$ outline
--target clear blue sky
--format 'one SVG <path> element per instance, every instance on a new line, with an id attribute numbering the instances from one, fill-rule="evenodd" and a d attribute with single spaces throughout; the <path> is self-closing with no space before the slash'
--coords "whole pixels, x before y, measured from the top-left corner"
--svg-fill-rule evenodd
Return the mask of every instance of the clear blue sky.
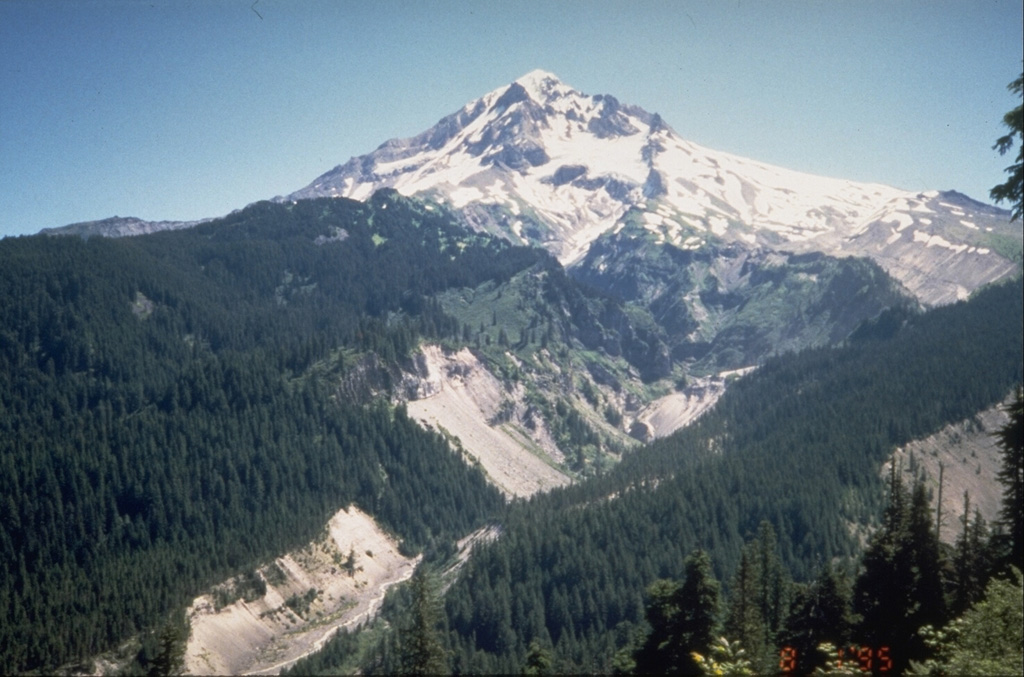
<path id="1" fill-rule="evenodd" d="M 641 2 L 496 2 L 237 0 L 0 0 L 0 237 L 114 215 L 179 220 L 221 215 L 252 202 L 299 189 L 321 173 L 392 138 L 415 135 L 463 104 L 540 67 L 587 94 L 607 93 L 662 115 L 683 137 L 709 147 L 813 173 L 919 189 L 957 189 L 983 201 L 1011 159 L 991 151 L 1005 113 L 1017 103 L 1005 87 L 1023 68 L 1021 0 L 756 2 L 749 0 Z"/>

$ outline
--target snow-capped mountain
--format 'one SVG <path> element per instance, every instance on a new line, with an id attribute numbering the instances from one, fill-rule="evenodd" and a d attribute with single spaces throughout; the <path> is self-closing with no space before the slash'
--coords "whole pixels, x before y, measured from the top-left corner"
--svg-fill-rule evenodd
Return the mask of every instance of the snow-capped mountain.
<path id="1" fill-rule="evenodd" d="M 414 138 L 390 140 L 370 154 L 348 160 L 282 200 L 335 196 L 364 199 L 380 188 L 391 187 L 406 195 L 427 195 L 461 211 L 472 225 L 522 242 L 543 245 L 567 265 L 581 259 L 599 235 L 638 220 L 661 242 L 683 249 L 698 249 L 709 243 L 735 243 L 776 250 L 871 257 L 926 304 L 950 303 L 983 284 L 1012 273 L 1018 265 L 1002 254 L 1020 247 L 1020 231 L 1010 227 L 1008 213 L 954 193 L 914 193 L 886 186 L 811 175 L 704 148 L 681 138 L 661 117 L 607 95 L 586 95 L 561 82 L 555 75 L 537 70 L 470 103 Z"/>

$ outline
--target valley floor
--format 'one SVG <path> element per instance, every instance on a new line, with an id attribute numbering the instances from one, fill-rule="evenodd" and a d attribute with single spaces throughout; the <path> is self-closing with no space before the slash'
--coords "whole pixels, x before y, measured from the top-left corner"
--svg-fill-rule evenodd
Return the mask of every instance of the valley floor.
<path id="1" fill-rule="evenodd" d="M 654 400 L 641 411 L 636 420 L 646 426 L 651 439 L 665 437 L 693 422 L 712 407 L 724 393 L 728 378 L 753 372 L 753 367 L 742 368 L 707 377 L 695 377 L 693 382 L 680 391 L 674 392 Z"/>

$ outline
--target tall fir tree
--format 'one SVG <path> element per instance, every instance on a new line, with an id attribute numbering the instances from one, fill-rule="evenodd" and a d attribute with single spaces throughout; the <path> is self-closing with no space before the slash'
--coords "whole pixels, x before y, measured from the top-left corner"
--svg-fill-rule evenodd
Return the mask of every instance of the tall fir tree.
<path id="1" fill-rule="evenodd" d="M 651 584 L 647 589 L 647 600 L 645 604 L 645 617 L 650 629 L 645 641 L 634 653 L 634 670 L 640 674 L 677 674 L 686 663 L 687 655 L 678 632 L 680 610 L 678 605 L 680 585 L 678 581 L 662 579 Z"/>
<path id="2" fill-rule="evenodd" d="M 713 643 L 717 626 L 720 586 L 713 573 L 710 558 L 704 550 L 697 550 L 688 557 L 685 564 L 685 578 L 682 584 L 665 580 L 655 582 L 648 590 L 647 620 L 652 629 L 645 642 L 634 655 L 636 672 L 643 674 L 670 674 L 699 675 L 703 672 L 692 656 L 692 652 L 707 655 Z"/>
<path id="3" fill-rule="evenodd" d="M 766 520 L 760 523 L 756 542 L 758 551 L 760 583 L 759 587 L 761 614 L 765 624 L 765 634 L 764 639 L 766 647 L 773 646 L 784 619 L 787 602 L 788 582 L 777 549 L 777 535 L 771 523 Z"/>
<path id="4" fill-rule="evenodd" d="M 908 522 L 906 547 L 901 551 L 901 557 L 907 560 L 910 568 L 910 580 L 914 583 L 911 592 L 912 608 L 909 615 L 909 620 L 916 630 L 925 625 L 940 626 L 949 620 L 942 579 L 943 561 L 937 534 L 933 527 L 931 503 L 927 488 L 922 481 L 913 486 Z M 908 647 L 919 655 L 924 655 L 927 651 L 919 639 Z"/>
<path id="5" fill-rule="evenodd" d="M 1009 565 L 1024 569 L 1024 390 L 1019 385 L 1014 400 L 1007 409 L 1010 419 L 998 434 L 998 443 L 1002 453 L 1002 462 L 998 477 L 1003 486 L 1003 496 L 1000 514 L 1000 524 L 1005 529 L 1004 569 Z"/>
<path id="6" fill-rule="evenodd" d="M 1024 214 L 1024 104 L 1017 106 L 1005 114 L 1003 121 L 1009 132 L 997 140 L 993 148 L 1003 155 L 1012 149 L 1014 144 L 1018 145 L 1016 161 L 1005 170 L 1009 176 L 1005 182 L 990 189 L 990 197 L 997 202 L 1010 202 L 1011 219 L 1015 221 L 1021 219 Z M 1008 85 L 1008 89 L 1019 96 L 1024 95 L 1024 72 L 1022 75 Z"/>
<path id="7" fill-rule="evenodd" d="M 963 514 L 960 519 L 962 527 L 954 546 L 953 557 L 953 587 L 950 611 L 955 616 L 960 615 L 981 598 L 985 591 L 985 585 L 991 570 L 991 563 L 988 528 L 984 519 L 976 507 L 972 520 L 969 495 L 965 490 Z"/>
<path id="8" fill-rule="evenodd" d="M 400 672 L 404 674 L 417 675 L 446 673 L 448 667 L 447 656 L 443 641 L 443 635 L 439 627 L 442 619 L 440 602 L 435 583 L 421 566 L 413 577 L 411 584 L 412 588 L 412 605 L 410 609 L 410 617 L 404 627 L 400 628 L 398 640 L 399 648 Z"/>
<path id="9" fill-rule="evenodd" d="M 948 619 L 942 584 L 939 546 L 933 527 L 932 515 L 926 487 L 920 482 L 916 483 L 909 498 L 895 472 L 890 483 L 890 503 L 886 511 L 883 526 L 873 538 L 862 559 L 862 571 L 855 584 L 854 609 L 861 617 L 853 639 L 875 651 L 889 646 L 893 660 L 893 671 L 897 674 L 903 671 L 911 661 L 923 659 L 929 651 L 917 631 L 924 625 L 940 626 Z"/>
<path id="10" fill-rule="evenodd" d="M 684 665 L 682 673 L 696 675 L 701 674 L 699 667 L 690 655 L 693 651 L 707 655 L 714 641 L 719 609 L 720 584 L 714 577 L 709 554 L 702 550 L 697 550 L 687 560 L 685 568 L 685 581 L 679 591 L 680 626 L 679 635 L 687 651 L 688 660 Z"/>
<path id="11" fill-rule="evenodd" d="M 765 672 L 775 663 L 776 644 L 786 613 L 789 583 L 777 551 L 777 537 L 773 526 L 766 520 L 761 522 L 756 538 L 744 547 L 739 567 L 732 581 L 724 628 L 725 635 L 731 640 L 740 642 L 754 666 Z"/>
<path id="12" fill-rule="evenodd" d="M 785 627 L 780 636 L 781 644 L 787 648 L 787 659 L 791 661 L 795 674 L 809 674 L 819 667 L 824 666 L 827 657 L 818 652 L 818 646 L 826 642 L 840 648 L 848 644 L 853 623 L 851 612 L 851 589 L 846 576 L 829 565 L 825 565 L 814 582 L 809 586 L 801 588 L 793 597 Z"/>
<path id="13" fill-rule="evenodd" d="M 748 544 L 742 551 L 739 565 L 731 581 L 729 598 L 723 631 L 726 637 L 734 641 L 739 641 L 749 652 L 765 644 L 765 622 L 759 602 L 761 595 L 761 578 L 754 544 Z"/>

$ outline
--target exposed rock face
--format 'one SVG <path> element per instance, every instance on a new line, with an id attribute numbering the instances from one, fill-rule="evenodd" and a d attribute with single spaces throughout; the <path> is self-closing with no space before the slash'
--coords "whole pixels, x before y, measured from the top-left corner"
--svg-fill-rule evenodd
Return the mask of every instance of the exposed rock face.
<path id="1" fill-rule="evenodd" d="M 850 235 L 841 245 L 841 252 L 874 259 L 894 277 L 899 280 L 927 305 L 941 305 L 966 298 L 974 289 L 1013 274 L 1020 265 L 994 251 L 1001 242 L 1020 242 L 1020 231 L 1007 233 L 1007 213 L 954 192 L 924 194 L 912 200 L 898 201 L 860 230 Z"/>
<path id="2" fill-rule="evenodd" d="M 458 446 L 470 457 L 466 460 L 479 463 L 489 480 L 509 496 L 525 496 L 568 483 L 569 478 L 553 466 L 561 460 L 561 453 L 547 434 L 543 422 L 531 418 L 522 386 L 508 386 L 497 378 L 466 348 L 451 355 L 437 346 L 425 346 L 416 358 L 414 372 L 407 374 L 403 382 L 409 415 L 426 426 L 438 429 L 458 440 Z"/>
<path id="3" fill-rule="evenodd" d="M 669 394 L 651 403 L 638 416 L 632 429 L 641 433 L 632 435 L 645 442 L 655 438 L 665 437 L 675 431 L 690 424 L 713 406 L 725 391 L 726 379 L 720 376 L 697 379 L 681 391 Z"/>

